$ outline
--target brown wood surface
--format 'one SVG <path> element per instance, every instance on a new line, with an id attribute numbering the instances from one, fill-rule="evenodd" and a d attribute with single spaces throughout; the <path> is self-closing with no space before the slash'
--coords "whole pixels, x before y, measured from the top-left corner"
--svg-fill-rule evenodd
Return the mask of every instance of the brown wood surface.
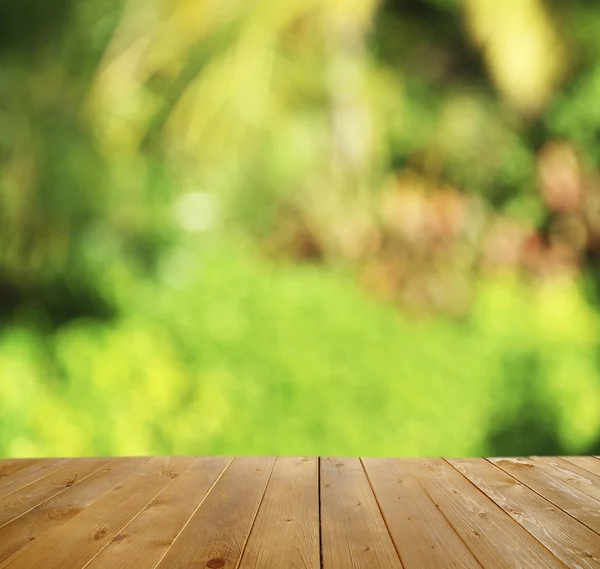
<path id="1" fill-rule="evenodd" d="M 109 459 L 92 458 L 72 461 L 63 468 L 59 469 L 14 493 L 8 495 L 0 499 L 0 528 L 11 521 L 83 480 L 110 462 Z"/>
<path id="2" fill-rule="evenodd" d="M 409 460 L 408 462 L 414 473 L 422 483 L 425 489 L 437 505 L 466 545 L 484 567 L 534 569 L 553 569 L 557 568 L 564 569 L 564 565 L 530 534 L 524 531 L 498 506 L 448 463 L 441 459 Z"/>
<path id="3" fill-rule="evenodd" d="M 560 569 L 600 569 L 600 459 L 591 456 L 470 459 L 411 459 L 280 457 L 163 457 L 0 460 L 0 569 L 260 569 L 273 567 L 295 569 L 478 569 L 527 568 Z"/>
<path id="4" fill-rule="evenodd" d="M 279 457 L 276 462 L 251 534 L 240 565 L 240 569 L 260 569 L 268 567 L 285 567 L 289 569 L 320 569 L 319 538 L 319 462 L 317 458 L 301 458 Z"/>
<path id="5" fill-rule="evenodd" d="M 584 469 L 593 474 L 600 476 L 600 460 L 591 456 L 559 456 L 560 460 L 564 461 Z"/>
<path id="6" fill-rule="evenodd" d="M 149 458 L 123 458 L 113 461 L 100 470 L 85 479 L 65 492 L 38 506 L 0 529 L 0 569 L 7 565 L 53 531 L 59 528 L 67 522 L 81 513 L 98 499 L 111 490 L 124 479 L 136 472 L 153 459 Z M 51 535 L 46 543 L 49 547 L 55 541 Z"/>
<path id="7" fill-rule="evenodd" d="M 112 569 L 116 567 L 122 567 L 130 569 L 142 569 L 155 566 L 172 544 L 232 460 L 226 457 L 214 457 L 212 458 L 199 458 L 180 476 L 172 480 L 164 490 L 146 506 L 144 510 L 114 538 L 108 543 L 85 569 Z"/>
<path id="8" fill-rule="evenodd" d="M 451 464 L 505 511 L 513 519 L 544 545 L 558 558 L 570 567 L 579 567 L 587 569 L 600 569 L 600 537 L 585 526 L 573 520 L 570 516 L 512 477 L 489 462 L 481 459 L 465 459 L 463 460 L 450 460 Z"/>
<path id="9" fill-rule="evenodd" d="M 350 567 L 369 569 L 374 567 L 389 568 L 402 568 L 401 563 L 374 496 L 360 461 L 356 458 L 323 458 L 321 462 L 321 519 L 323 558 L 323 569 Z"/>
<path id="10" fill-rule="evenodd" d="M 68 465 L 69 459 L 55 459 L 53 460 L 43 460 L 32 464 L 15 472 L 11 475 L 4 478 L 0 479 L 0 499 L 20 490 L 37 481 Z"/>
<path id="11" fill-rule="evenodd" d="M 47 569 L 63 569 L 69 567 L 82 567 L 100 551 L 103 546 L 119 534 L 121 529 L 125 526 L 175 477 L 188 467 L 193 460 L 188 458 L 159 458 L 150 463 L 132 477 L 127 478 L 77 516 L 46 536 L 8 565 L 12 569 L 30 569 L 36 567 Z"/>
<path id="12" fill-rule="evenodd" d="M 405 461 L 396 459 L 363 459 L 363 463 L 386 522 L 397 549 L 401 554 L 401 559 L 405 569 L 450 568 L 479 569 L 480 565 L 415 477 Z"/>
<path id="13" fill-rule="evenodd" d="M 578 456 L 574 457 L 558 457 L 563 461 L 577 466 L 581 468 L 597 475 L 600 475 L 600 460 L 596 458 L 589 456 Z"/>
<path id="14" fill-rule="evenodd" d="M 43 459 L 18 459 L 12 460 L 8 459 L 0 460 L 0 488 L 5 478 L 23 469 L 38 463 Z"/>
<path id="15" fill-rule="evenodd" d="M 573 486 L 586 493 L 600 501 L 600 476 L 577 466 L 557 458 L 545 457 L 546 458 L 532 457 L 528 459 L 537 467 L 547 472 L 569 486 Z"/>
<path id="16" fill-rule="evenodd" d="M 600 502 L 570 483 L 566 483 L 558 477 L 535 464 L 532 460 L 513 458 L 509 459 L 491 459 L 497 466 L 575 518 L 596 532 L 600 534 Z"/>
<path id="17" fill-rule="evenodd" d="M 245 457 L 235 458 L 159 564 L 157 569 L 188 569 L 193 567 L 214 569 L 218 568 L 233 569 L 237 567 L 242 555 L 275 462 L 275 458 L 260 458 Z"/>

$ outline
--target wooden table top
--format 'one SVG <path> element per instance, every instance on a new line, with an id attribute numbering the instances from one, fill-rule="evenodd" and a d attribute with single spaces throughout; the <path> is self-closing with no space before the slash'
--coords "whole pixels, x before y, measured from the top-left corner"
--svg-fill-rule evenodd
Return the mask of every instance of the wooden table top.
<path id="1" fill-rule="evenodd" d="M 551 457 L 519 459 L 398 459 L 290 457 L 138 457 L 128 458 L 28 459 L 0 460 L 0 569 L 131 569 L 274 568 L 323 569 L 517 568 L 600 568 L 600 457 Z"/>

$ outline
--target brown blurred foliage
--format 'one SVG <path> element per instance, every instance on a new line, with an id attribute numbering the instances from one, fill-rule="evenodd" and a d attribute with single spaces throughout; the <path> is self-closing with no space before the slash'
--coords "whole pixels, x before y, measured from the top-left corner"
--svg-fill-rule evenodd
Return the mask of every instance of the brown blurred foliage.
<path id="1" fill-rule="evenodd" d="M 510 270 L 535 281 L 577 276 L 582 269 L 582 261 L 589 252 L 597 251 L 600 245 L 600 189 L 596 172 L 586 167 L 573 145 L 561 140 L 551 140 L 542 146 L 537 157 L 537 183 L 539 195 L 546 207 L 545 223 L 537 226 L 494 211 L 483 199 L 457 187 L 437 184 L 415 171 L 405 170 L 387 180 L 379 193 L 372 216 L 349 219 L 324 231 L 311 223 L 301 208 L 282 207 L 277 218 L 276 229 L 265 241 L 265 250 L 277 257 L 324 263 L 331 254 L 330 242 L 335 242 L 334 260 L 353 267 L 359 282 L 369 293 L 416 313 L 440 312 L 455 315 L 465 314 L 469 308 L 472 284 L 478 274 L 493 275 Z"/>

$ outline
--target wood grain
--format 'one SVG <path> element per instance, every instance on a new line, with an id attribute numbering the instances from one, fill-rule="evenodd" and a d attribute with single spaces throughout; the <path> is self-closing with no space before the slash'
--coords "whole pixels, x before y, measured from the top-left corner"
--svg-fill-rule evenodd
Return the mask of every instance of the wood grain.
<path id="1" fill-rule="evenodd" d="M 575 456 L 571 457 L 563 456 L 558 458 L 563 461 L 574 465 L 580 468 L 597 475 L 600 476 L 600 460 L 593 457 L 587 456 Z"/>
<path id="2" fill-rule="evenodd" d="M 237 457 L 230 465 L 158 565 L 156 569 L 181 569 L 200 568 L 235 569 L 239 563 L 275 462 L 275 458 L 267 457 Z"/>
<path id="3" fill-rule="evenodd" d="M 65 466 L 75 459 L 63 459 L 43 460 L 35 463 L 12 474 L 12 475 L 0 480 L 0 499 L 12 493 L 16 492 L 27 486 Z"/>
<path id="4" fill-rule="evenodd" d="M 134 458 L 33 459 L 0 461 L 0 520 L 0 569 L 264 569 L 274 567 L 288 569 L 499 569 L 600 569 L 600 460 L 593 457 L 533 457 L 526 459 L 382 459 L 287 457 L 244 457 L 231 460 L 227 457 L 142 457 Z"/>
<path id="5" fill-rule="evenodd" d="M 566 483 L 545 470 L 538 467 L 533 461 L 525 459 L 509 458 L 505 459 L 490 459 L 491 462 L 569 514 L 596 532 L 600 533 L 600 503 L 586 493 L 574 486 Z"/>
<path id="6" fill-rule="evenodd" d="M 5 480 L 4 479 L 19 471 L 42 461 L 42 459 L 4 459 L 0 461 L 0 488 Z"/>
<path id="7" fill-rule="evenodd" d="M 66 492 L 60 494 L 29 511 L 0 529 L 0 569 L 4 567 L 44 538 L 50 533 L 78 515 L 107 492 L 111 490 L 122 480 L 138 471 L 145 465 L 156 458 L 120 458 L 110 463 L 103 468 L 72 487 Z M 51 536 L 45 543 L 49 547 L 53 540 Z"/>
<path id="8" fill-rule="evenodd" d="M 509 515 L 569 567 L 575 567 L 589 569 L 600 569 L 600 540 L 596 534 L 584 525 L 577 522 L 564 512 L 489 462 L 479 459 L 463 459 L 448 461 Z"/>
<path id="9" fill-rule="evenodd" d="M 63 468 L 59 469 L 27 486 L 17 493 L 13 493 L 0 499 L 0 528 L 11 521 L 81 481 L 110 462 L 108 459 L 91 458 L 71 461 Z"/>
<path id="10" fill-rule="evenodd" d="M 358 569 L 377 569 L 402 568 L 401 563 L 359 459 L 355 458 L 323 458 L 321 462 L 321 511 L 322 555 L 323 569 L 353 568 Z"/>
<path id="11" fill-rule="evenodd" d="M 163 556 L 231 461 L 230 457 L 213 457 L 211 458 L 199 458 L 180 476 L 172 480 L 165 489 L 152 500 L 140 514 L 121 530 L 119 534 L 111 540 L 89 564 L 85 569 L 113 569 L 117 567 L 132 569 L 153 568 Z"/>
<path id="12" fill-rule="evenodd" d="M 276 462 L 240 565 L 240 569 L 262 569 L 266 567 L 283 567 L 291 569 L 320 569 L 319 538 L 319 471 L 318 458 L 303 458 L 279 457 Z"/>
<path id="13" fill-rule="evenodd" d="M 417 478 L 443 514 L 482 566 L 488 568 L 552 569 L 557 568 L 564 569 L 564 565 L 530 534 L 524 531 L 498 506 L 455 469 L 442 459 L 412 459 L 406 461 Z"/>
<path id="14" fill-rule="evenodd" d="M 528 460 L 532 462 L 536 467 L 545 471 L 569 486 L 573 486 L 599 501 L 600 501 L 600 476 L 594 474 L 577 466 L 554 457 L 529 457 Z M 597 506 L 600 507 L 600 502 Z"/>
<path id="15" fill-rule="evenodd" d="M 30 569 L 36 567 L 47 569 L 81 568 L 128 524 L 168 483 L 171 479 L 181 474 L 191 463 L 194 459 L 162 457 L 152 462 L 133 476 L 129 477 L 95 502 L 77 516 L 58 528 L 9 564 L 10 569 Z"/>
<path id="16" fill-rule="evenodd" d="M 380 507 L 405 569 L 445 569 L 453 568 L 480 569 L 480 565 L 421 486 L 404 461 L 395 459 L 370 459 L 366 458 L 362 461 Z"/>

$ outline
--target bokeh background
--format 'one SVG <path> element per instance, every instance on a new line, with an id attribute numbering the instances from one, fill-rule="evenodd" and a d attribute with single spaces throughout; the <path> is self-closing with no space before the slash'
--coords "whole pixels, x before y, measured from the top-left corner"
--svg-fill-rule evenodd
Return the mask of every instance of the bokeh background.
<path id="1" fill-rule="evenodd" d="M 504 455 L 600 453 L 600 7 L 595 0 L 237 0 L 22 0 L 0 3 L 0 455 L 5 457 L 164 454 Z"/>

